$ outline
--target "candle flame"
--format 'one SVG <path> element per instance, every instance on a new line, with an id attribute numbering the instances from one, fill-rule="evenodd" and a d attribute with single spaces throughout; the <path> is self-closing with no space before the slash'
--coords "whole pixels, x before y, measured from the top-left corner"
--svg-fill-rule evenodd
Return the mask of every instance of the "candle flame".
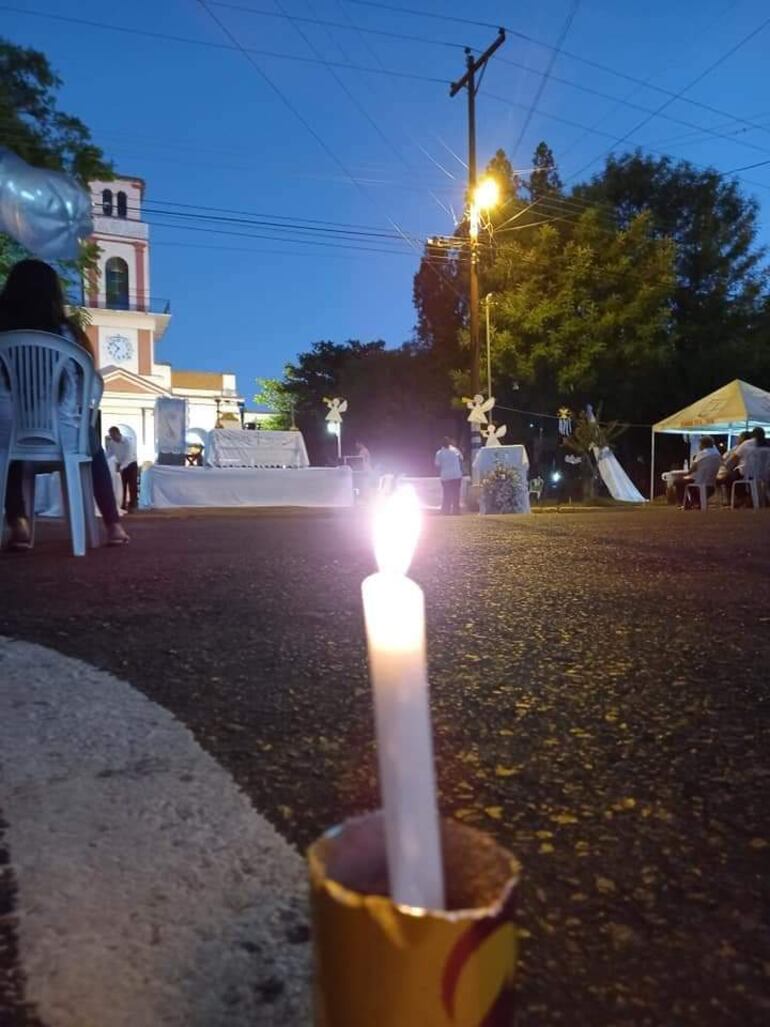
<path id="1" fill-rule="evenodd" d="M 416 492 L 412 486 L 400 486 L 397 490 L 381 500 L 375 510 L 373 522 L 373 536 L 375 555 L 380 572 L 405 575 L 411 562 L 420 532 L 421 522 L 420 508 Z"/>

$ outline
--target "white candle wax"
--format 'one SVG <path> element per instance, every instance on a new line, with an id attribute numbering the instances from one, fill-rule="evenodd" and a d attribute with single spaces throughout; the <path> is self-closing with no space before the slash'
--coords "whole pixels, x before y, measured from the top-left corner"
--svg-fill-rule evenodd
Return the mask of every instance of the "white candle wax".
<path id="1" fill-rule="evenodd" d="M 371 678 L 374 696 L 380 782 L 390 883 L 390 896 L 396 903 L 431 909 L 442 909 L 445 903 L 425 650 L 424 596 L 418 585 L 399 572 L 409 564 L 410 549 L 399 553 L 394 561 L 387 558 L 388 524 L 386 511 L 378 527 L 381 536 L 375 543 L 381 568 L 388 568 L 367 578 L 362 586 Z M 414 527 L 399 522 L 398 509 L 392 525 L 394 547 L 409 545 L 410 530 L 416 540 L 419 512 Z"/>

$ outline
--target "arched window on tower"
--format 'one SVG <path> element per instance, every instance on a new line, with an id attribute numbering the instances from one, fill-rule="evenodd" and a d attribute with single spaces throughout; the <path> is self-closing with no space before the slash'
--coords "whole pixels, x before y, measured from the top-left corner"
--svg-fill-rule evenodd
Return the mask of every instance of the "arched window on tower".
<path id="1" fill-rule="evenodd" d="M 111 257 L 106 261 L 105 272 L 106 307 L 110 309 L 129 309 L 129 273 L 126 261 L 118 257 Z"/>
<path id="2" fill-rule="evenodd" d="M 111 189 L 104 189 L 102 193 L 102 208 L 104 216 L 112 216 L 113 210 L 113 194 Z"/>
<path id="3" fill-rule="evenodd" d="M 120 190 L 117 194 L 117 216 L 120 218 L 127 218 L 127 200 L 126 193 Z"/>

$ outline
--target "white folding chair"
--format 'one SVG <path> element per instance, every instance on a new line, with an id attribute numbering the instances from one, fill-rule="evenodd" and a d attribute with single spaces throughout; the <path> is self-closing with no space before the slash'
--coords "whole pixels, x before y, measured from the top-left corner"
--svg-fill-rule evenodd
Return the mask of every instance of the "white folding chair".
<path id="1" fill-rule="evenodd" d="M 744 477 L 735 481 L 731 485 L 730 507 L 735 510 L 736 487 L 741 487 L 749 491 L 752 501 L 752 508 L 756 511 L 766 500 L 768 486 L 770 485 L 770 445 L 750 450 L 745 454 Z"/>
<path id="2" fill-rule="evenodd" d="M 24 330 L 0 333 L 0 388 L 7 387 L 10 391 L 10 425 L 5 438 L 0 441 L 0 525 L 4 525 L 4 510 L 9 466 L 12 461 L 22 461 L 24 502 L 31 529 L 31 541 L 34 542 L 34 485 L 35 475 L 60 470 L 63 484 L 62 492 L 69 523 L 74 556 L 85 555 L 87 538 L 92 548 L 99 544 L 99 535 L 95 517 L 91 469 L 90 430 L 95 421 L 103 385 L 90 356 L 82 347 L 60 336 L 45 332 Z M 76 366 L 76 403 L 79 414 L 78 428 L 62 437 L 59 410 L 63 374 L 69 362 Z"/>
<path id="3" fill-rule="evenodd" d="M 529 480 L 528 485 L 528 491 L 530 495 L 534 494 L 539 503 L 544 486 L 544 481 L 542 477 L 536 477 Z"/>
<path id="4" fill-rule="evenodd" d="M 708 502 L 708 489 L 716 487 L 717 474 L 721 465 L 721 457 L 717 454 L 704 457 L 696 463 L 694 474 L 696 481 L 685 484 L 683 509 L 686 508 L 688 493 L 692 490 L 697 491 L 699 496 L 700 510 L 706 513 Z"/>

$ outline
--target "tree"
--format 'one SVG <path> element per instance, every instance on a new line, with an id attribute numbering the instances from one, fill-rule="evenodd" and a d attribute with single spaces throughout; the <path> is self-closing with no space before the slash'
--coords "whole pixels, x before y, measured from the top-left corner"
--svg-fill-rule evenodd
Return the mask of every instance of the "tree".
<path id="1" fill-rule="evenodd" d="M 468 221 L 465 213 L 451 238 L 427 242 L 413 285 L 413 298 L 417 314 L 414 339 L 418 345 L 430 349 L 444 370 L 457 369 L 468 360 L 460 333 L 468 318 Z M 503 149 L 498 149 L 485 168 L 483 177 L 492 177 L 497 181 L 500 199 L 496 209 L 491 214 L 491 229 L 514 215 L 524 205 L 518 197 L 519 181 Z M 486 230 L 481 260 L 488 260 L 490 231 Z"/>
<path id="2" fill-rule="evenodd" d="M 553 154 L 551 150 L 543 140 L 536 147 L 533 158 L 533 169 L 530 174 L 527 187 L 532 202 L 562 195 L 563 188 L 562 183 L 557 171 Z"/>
<path id="3" fill-rule="evenodd" d="M 353 440 L 362 440 L 371 449 L 376 465 L 394 471 L 427 472 L 438 438 L 456 426 L 450 407 L 451 389 L 448 373 L 441 373 L 431 352 L 412 344 L 388 350 L 382 340 L 364 343 L 352 339 L 343 345 L 327 341 L 318 342 L 287 366 L 280 383 L 269 383 L 273 406 L 281 410 L 294 403 L 297 424 L 304 434 L 313 463 L 333 462 L 336 457 L 336 444 L 326 430 L 324 398 L 338 396 L 348 400 L 349 408 L 343 419 L 343 452 L 352 453 Z"/>
<path id="4" fill-rule="evenodd" d="M 641 211 L 648 214 L 652 231 L 658 236 L 672 239 L 675 245 L 676 284 L 672 300 L 671 336 L 673 348 L 668 380 L 670 405 L 682 405 L 740 375 L 748 368 L 758 371 L 763 367 L 765 380 L 770 376 L 770 337 L 758 338 L 757 327 L 767 306 L 770 284 L 763 248 L 757 245 L 758 204 L 743 194 L 737 180 L 726 178 L 713 169 L 700 170 L 686 161 L 650 157 L 638 152 L 608 159 L 604 170 L 587 184 L 576 187 L 574 198 L 600 204 L 621 228 L 626 227 Z"/>
<path id="5" fill-rule="evenodd" d="M 256 382 L 259 391 L 253 396 L 253 401 L 262 406 L 267 407 L 271 414 L 261 422 L 261 427 L 270 430 L 289 430 L 293 422 L 294 401 L 284 388 L 281 381 L 277 379 L 257 378 Z"/>
<path id="6" fill-rule="evenodd" d="M 500 245 L 484 286 L 496 293 L 495 377 L 502 385 L 515 379 L 521 386 L 517 405 L 547 411 L 565 402 L 574 407 L 603 400 L 611 416 L 626 416 L 633 409 L 638 417 L 651 408 L 653 384 L 671 355 L 667 337 L 674 280 L 674 252 L 672 242 L 652 236 L 649 214 L 636 216 L 623 231 L 607 225 L 598 211 L 589 209 L 579 216 L 567 233 L 548 224 L 534 230 L 529 239 Z"/>
<path id="7" fill-rule="evenodd" d="M 93 144 L 89 131 L 82 121 L 57 109 L 56 93 L 63 83 L 41 52 L 0 39 L 0 141 L 30 164 L 70 174 L 85 186 L 94 178 L 112 179 L 114 171 L 100 149 Z M 0 234 L 0 279 L 4 278 L 12 263 L 26 255 L 24 251 L 7 236 Z M 85 248 L 81 262 L 62 266 L 65 277 L 71 281 L 79 276 L 81 267 L 93 265 L 96 256 L 95 247 Z"/>

